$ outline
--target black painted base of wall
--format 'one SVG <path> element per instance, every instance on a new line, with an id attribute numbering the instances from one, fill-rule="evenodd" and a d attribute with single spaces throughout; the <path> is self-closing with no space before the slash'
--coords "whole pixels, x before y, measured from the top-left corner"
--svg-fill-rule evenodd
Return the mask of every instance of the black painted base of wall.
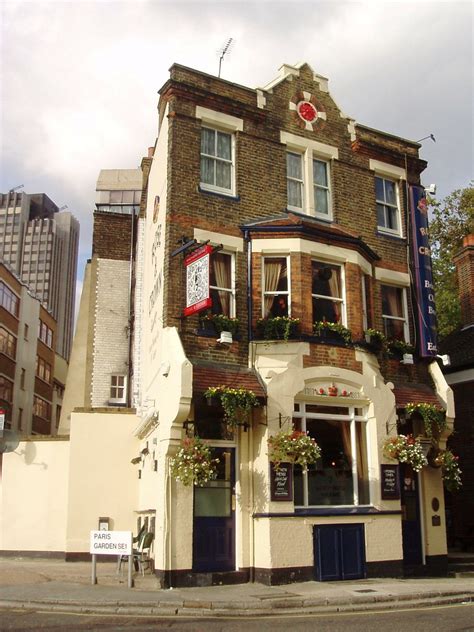
<path id="1" fill-rule="evenodd" d="M 300 582 L 313 581 L 315 578 L 315 570 L 313 566 L 308 566 L 306 567 L 296 567 L 274 568 L 255 568 L 254 573 L 254 581 L 266 585 L 270 586 L 288 584 L 296 582 Z"/>
<path id="2" fill-rule="evenodd" d="M 404 565 L 404 577 L 446 577 L 448 574 L 448 555 L 438 555 L 436 556 L 426 556 L 426 565 Z"/>
<path id="3" fill-rule="evenodd" d="M 366 562 L 366 566 L 367 578 L 399 578 L 404 576 L 403 567 L 403 560 L 399 560 L 389 560 L 373 562 Z"/>
<path id="4" fill-rule="evenodd" d="M 214 585 L 229 585 L 247 583 L 250 581 L 250 573 L 249 569 L 242 569 L 238 571 L 203 573 L 194 572 L 191 570 L 176 570 L 166 571 L 155 568 L 155 574 L 159 581 L 161 588 L 167 588 L 174 587 L 178 588 L 187 587 L 216 586 Z"/>

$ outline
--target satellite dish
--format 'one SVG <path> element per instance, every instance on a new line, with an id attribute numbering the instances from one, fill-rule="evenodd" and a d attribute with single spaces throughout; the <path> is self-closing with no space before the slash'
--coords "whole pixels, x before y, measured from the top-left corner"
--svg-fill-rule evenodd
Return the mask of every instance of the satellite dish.
<path id="1" fill-rule="evenodd" d="M 13 430 L 5 429 L 0 437 L 0 453 L 5 453 L 12 452 L 18 447 L 20 439 L 19 433 Z"/>

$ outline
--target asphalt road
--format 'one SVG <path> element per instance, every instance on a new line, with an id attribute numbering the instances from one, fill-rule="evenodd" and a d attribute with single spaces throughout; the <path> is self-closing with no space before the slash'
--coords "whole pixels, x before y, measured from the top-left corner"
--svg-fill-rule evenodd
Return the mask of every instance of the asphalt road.
<path id="1" fill-rule="evenodd" d="M 179 632 L 281 632 L 348 632 L 389 632 L 411 630 L 418 632 L 474 632 L 474 604 L 457 604 L 449 606 L 387 611 L 381 612 L 344 613 L 328 615 L 296 615 L 289 617 L 277 615 L 265 618 L 240 617 L 232 618 L 207 618 L 198 619 L 113 616 L 83 615 L 56 612 L 46 613 L 11 610 L 0 610 L 0 632 L 11 630 L 29 632 L 33 630 L 54 631 L 67 629 L 71 632 L 82 631 L 144 632 L 149 630 Z"/>

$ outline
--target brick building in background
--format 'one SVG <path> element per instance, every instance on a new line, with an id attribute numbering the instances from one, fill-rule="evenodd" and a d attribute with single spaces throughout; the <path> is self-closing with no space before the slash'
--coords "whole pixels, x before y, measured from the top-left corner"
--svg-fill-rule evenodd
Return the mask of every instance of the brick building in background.
<path id="1" fill-rule="evenodd" d="M 448 536 L 452 544 L 472 545 L 474 537 L 474 402 L 473 394 L 474 382 L 474 235 L 470 234 L 464 238 L 462 247 L 453 260 L 456 266 L 460 295 L 462 328 L 445 337 L 440 346 L 442 353 L 450 355 L 451 365 L 445 369 L 446 380 L 453 390 L 456 410 L 453 435 L 449 438 L 449 444 L 454 453 L 458 455 L 461 469 L 463 473 L 463 485 L 460 491 L 448 496 L 447 502 L 451 523 L 448 529 Z"/>
<path id="2" fill-rule="evenodd" d="M 420 293 L 430 258 L 422 242 L 416 250 L 425 260 L 409 256 L 408 244 L 427 232 L 417 224 L 426 209 L 419 177 L 427 164 L 418 157 L 419 144 L 360 125 L 342 113 L 329 94 L 327 80 L 303 65 L 283 65 L 277 78 L 262 89 L 251 89 L 174 64 L 159 96 L 159 135 L 150 156 L 141 162 L 143 194 L 139 216 L 96 210 L 92 259 L 87 269 L 60 430 L 70 436 L 67 444 L 55 448 L 69 465 L 63 495 L 67 502 L 57 523 L 58 547 L 69 559 L 87 555 L 89 530 L 97 527 L 98 516 L 107 516 L 112 529 L 128 529 L 144 525 L 155 534 L 154 568 L 163 585 L 257 581 L 268 583 L 401 575 L 405 571 L 444 573 L 447 560 L 441 470 L 427 467 L 418 475 L 409 467 L 388 462 L 381 451 L 384 441 L 400 432 L 419 432 L 419 420 L 407 418 L 407 403 L 436 403 L 447 410 L 448 426 L 438 442 L 444 448 L 454 415 L 452 395 L 437 363 L 435 340 L 418 326 L 424 309 L 435 311 Z M 322 457 L 307 473 L 297 466 L 287 471 L 292 483 L 280 495 L 275 492 L 275 472 L 268 460 L 268 438 L 292 427 L 308 432 L 321 445 Z M 207 440 L 220 464 L 217 479 L 201 487 L 186 487 L 170 475 L 170 463 L 185 436 L 195 434 Z M 260 403 L 248 421 L 229 429 L 221 406 L 207 407 L 205 389 L 221 386 L 253 390 Z M 378 353 L 366 342 L 366 329 L 382 330 L 392 340 L 415 346 L 413 352 L 398 356 L 395 342 L 390 352 Z M 208 279 L 212 303 L 206 312 L 193 313 L 193 307 Z M 22 468 L 9 459 L 8 480 L 26 481 Z M 2 548 L 14 549 L 22 534 L 4 535 Z M 219 321 L 234 329 L 232 338 L 219 332 Z M 27 542 L 36 550 L 44 546 L 39 535 Z M 277 330 L 281 322 L 296 329 Z M 338 330 L 333 338 L 328 323 Z"/>

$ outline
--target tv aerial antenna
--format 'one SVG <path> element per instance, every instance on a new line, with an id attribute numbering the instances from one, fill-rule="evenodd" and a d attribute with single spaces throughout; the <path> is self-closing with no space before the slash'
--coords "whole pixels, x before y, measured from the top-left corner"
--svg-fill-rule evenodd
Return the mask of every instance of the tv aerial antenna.
<path id="1" fill-rule="evenodd" d="M 230 53 L 232 49 L 235 44 L 235 40 L 231 36 L 227 41 L 222 48 L 217 51 L 220 56 L 219 59 L 219 65 L 218 76 L 220 79 L 221 73 L 221 66 L 225 55 Z"/>

